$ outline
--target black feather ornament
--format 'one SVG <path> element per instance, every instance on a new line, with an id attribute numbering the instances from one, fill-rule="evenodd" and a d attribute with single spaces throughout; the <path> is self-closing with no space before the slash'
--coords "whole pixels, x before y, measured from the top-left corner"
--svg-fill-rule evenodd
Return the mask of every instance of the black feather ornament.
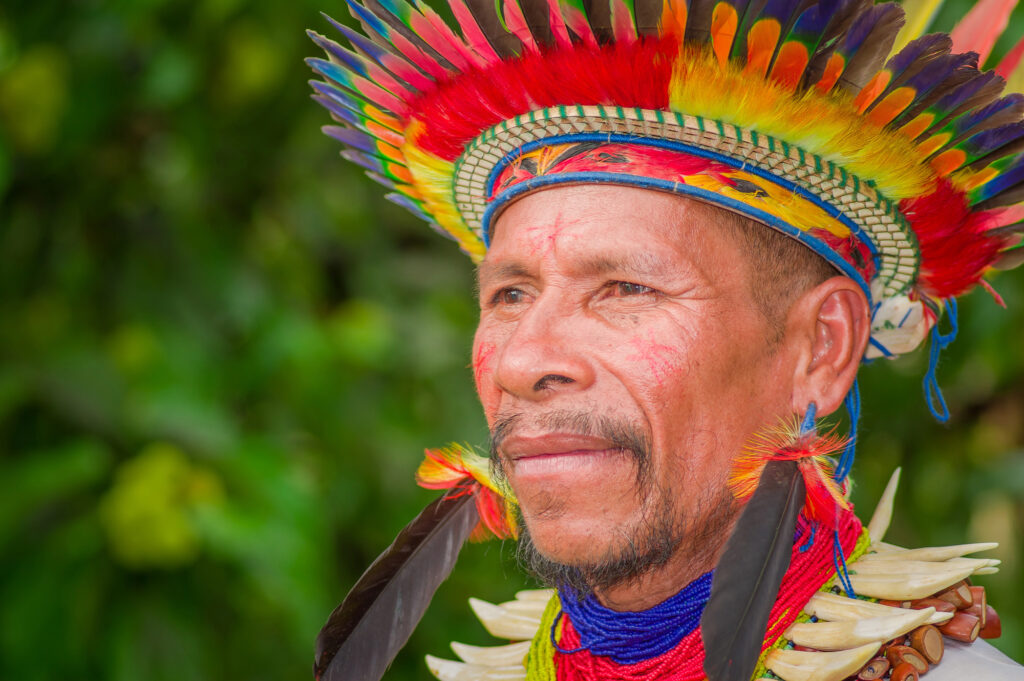
<path id="1" fill-rule="evenodd" d="M 796 461 L 769 461 L 765 466 L 756 490 L 744 509 L 726 545 L 725 550 L 714 571 L 711 594 L 701 619 L 701 629 L 705 651 L 704 671 L 710 681 L 750 681 L 761 650 L 770 612 L 776 600 L 781 581 L 789 566 L 797 517 L 805 499 L 804 482 Z"/>
<path id="2" fill-rule="evenodd" d="M 378 681 L 418 624 L 438 587 L 449 575 L 468 536 L 480 520 L 473 494 L 454 497 L 442 496 L 430 504 L 400 532 L 390 547 L 381 554 L 363 574 L 341 604 L 333 611 L 317 637 L 313 676 L 320 681 Z"/>

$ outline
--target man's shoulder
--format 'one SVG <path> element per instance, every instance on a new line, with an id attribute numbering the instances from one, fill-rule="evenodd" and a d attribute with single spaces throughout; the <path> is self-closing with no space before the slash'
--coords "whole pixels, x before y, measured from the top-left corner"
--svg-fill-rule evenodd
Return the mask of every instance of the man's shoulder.
<path id="1" fill-rule="evenodd" d="M 979 681 L 999 681 L 1006 680 L 1021 681 L 1024 677 L 1024 667 L 1010 658 L 986 641 L 980 639 L 970 644 L 948 641 L 942 661 L 930 671 L 928 677 L 929 681 L 961 681 L 965 679 L 975 679 Z"/>

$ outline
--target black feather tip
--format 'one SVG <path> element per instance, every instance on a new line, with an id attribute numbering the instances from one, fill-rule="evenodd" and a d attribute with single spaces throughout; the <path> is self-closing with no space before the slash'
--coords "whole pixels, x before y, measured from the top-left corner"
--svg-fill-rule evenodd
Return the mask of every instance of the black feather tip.
<path id="1" fill-rule="evenodd" d="M 467 538 L 479 520 L 473 495 L 456 497 L 443 496 L 431 503 L 400 532 L 390 547 L 379 556 L 364 573 L 343 601 L 331 614 L 317 638 L 313 676 L 319 681 L 378 681 L 418 624 L 438 587 L 449 575 Z"/>
<path id="2" fill-rule="evenodd" d="M 757 664 L 771 611 L 777 597 L 781 581 L 789 567 L 797 517 L 805 499 L 804 481 L 795 461 L 769 461 L 765 467 L 756 490 L 741 514 L 714 573 L 710 598 L 701 619 L 701 629 L 705 651 L 704 671 L 710 681 L 749 681 Z"/>

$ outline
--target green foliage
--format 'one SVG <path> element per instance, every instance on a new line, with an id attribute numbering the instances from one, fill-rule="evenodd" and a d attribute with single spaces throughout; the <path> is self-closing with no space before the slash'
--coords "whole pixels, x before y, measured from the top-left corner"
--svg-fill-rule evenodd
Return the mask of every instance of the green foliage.
<path id="1" fill-rule="evenodd" d="M 432 495 L 411 482 L 423 448 L 458 440 L 483 445 L 487 436 L 467 368 L 475 311 L 471 266 L 456 249 L 380 197 L 377 188 L 337 157 L 335 145 L 317 131 L 328 119 L 309 99 L 303 57 L 316 53 L 302 29 L 325 30 L 319 9 L 344 16 L 341 5 L 224 0 L 193 2 L 15 3 L 0 8 L 0 480 L 0 679 L 308 679 L 315 635 L 329 612 L 373 558 Z M 931 423 L 920 396 L 921 355 L 864 370 L 864 421 L 856 500 L 870 509 L 893 466 L 904 465 L 904 482 L 892 534 L 895 541 L 923 544 L 995 537 L 1002 542 L 1003 573 L 986 579 L 1004 616 L 1004 649 L 1024 655 L 1024 546 L 1024 359 L 1019 340 L 1024 323 L 1024 277 L 1004 274 L 994 280 L 1010 311 L 977 293 L 964 306 L 962 337 L 939 367 L 955 419 L 948 428 Z M 444 653 L 448 639 L 488 642 L 465 605 L 466 595 L 502 600 L 526 582 L 509 561 L 510 544 L 472 545 L 388 678 L 425 678 L 424 652 Z"/>

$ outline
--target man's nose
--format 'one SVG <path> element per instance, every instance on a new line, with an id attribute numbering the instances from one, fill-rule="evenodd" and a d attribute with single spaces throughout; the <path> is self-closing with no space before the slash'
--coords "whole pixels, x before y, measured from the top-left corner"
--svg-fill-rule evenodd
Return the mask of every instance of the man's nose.
<path id="1" fill-rule="evenodd" d="M 582 312 L 569 309 L 552 298 L 546 299 L 542 296 L 518 321 L 515 329 L 501 348 L 495 370 L 495 380 L 503 391 L 527 400 L 544 400 L 557 395 L 585 390 L 594 382 L 593 358 Z"/>

